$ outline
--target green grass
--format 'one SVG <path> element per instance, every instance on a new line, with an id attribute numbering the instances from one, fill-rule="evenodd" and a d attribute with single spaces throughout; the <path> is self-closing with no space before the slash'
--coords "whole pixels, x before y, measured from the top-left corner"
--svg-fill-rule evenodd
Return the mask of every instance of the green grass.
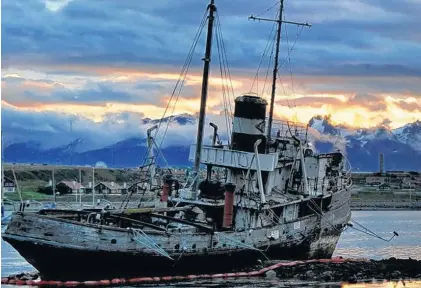
<path id="1" fill-rule="evenodd" d="M 52 198 L 52 196 L 32 191 L 22 191 L 22 199 L 25 200 L 48 200 Z M 5 198 L 15 201 L 20 201 L 20 198 L 18 193 L 16 192 L 14 193 L 9 193 L 5 194 Z"/>
<path id="2" fill-rule="evenodd" d="M 44 186 L 47 182 L 40 180 L 30 180 L 28 181 L 19 181 L 19 187 L 22 195 L 22 199 L 25 200 L 48 200 L 52 198 L 52 195 L 48 195 L 36 192 L 40 186 Z M 16 193 L 9 193 L 5 194 L 5 198 L 15 201 L 19 201 L 20 199 L 19 195 L 17 192 L 17 188 L 15 188 Z"/>

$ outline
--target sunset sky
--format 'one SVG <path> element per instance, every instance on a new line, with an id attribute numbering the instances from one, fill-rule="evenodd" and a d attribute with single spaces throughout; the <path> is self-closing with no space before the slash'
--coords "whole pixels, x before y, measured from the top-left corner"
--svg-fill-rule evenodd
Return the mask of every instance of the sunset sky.
<path id="1" fill-rule="evenodd" d="M 158 1 L 68 0 L 17 0 L 2 2 L 2 125 L 4 130 L 19 129 L 46 131 L 66 130 L 70 119 L 74 120 L 74 129 L 92 134 L 95 129 L 117 134 L 114 140 L 121 136 L 114 125 L 136 133 L 141 117 L 160 118 L 166 106 L 208 2 L 208 0 Z M 393 129 L 421 118 L 421 0 L 285 0 L 285 20 L 311 23 L 313 28 L 304 28 L 296 42 L 299 27 L 283 25 L 281 55 L 281 80 L 278 84 L 275 113 L 277 117 L 307 122 L 314 115 L 331 115 L 332 122 L 358 127 L 371 127 L 385 123 Z M 253 80 L 272 28 L 272 23 L 247 20 L 250 14 L 259 14 L 276 4 L 271 0 L 216 0 L 236 97 L 251 91 L 268 98 L 268 82 L 262 95 L 268 61 L 264 61 L 260 70 L 258 85 L 251 89 Z M 195 53 L 185 88 L 174 112 L 194 114 L 198 111 L 204 50 L 204 32 Z M 217 49 L 214 45 L 207 112 L 218 116 L 223 108 Z M 277 7 L 260 16 L 274 19 Z M 290 60 L 284 62 L 288 49 L 296 41 Z"/>

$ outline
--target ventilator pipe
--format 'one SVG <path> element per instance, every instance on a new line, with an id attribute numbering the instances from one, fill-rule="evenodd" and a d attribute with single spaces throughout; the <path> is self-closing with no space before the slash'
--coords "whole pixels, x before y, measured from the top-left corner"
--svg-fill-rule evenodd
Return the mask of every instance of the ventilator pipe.
<path id="1" fill-rule="evenodd" d="M 226 183 L 224 187 L 225 187 L 225 199 L 224 212 L 223 223 L 222 227 L 227 229 L 232 228 L 233 217 L 234 199 L 234 193 L 236 186 L 235 184 L 231 183 Z"/>
<path id="2" fill-rule="evenodd" d="M 166 202 L 168 201 L 168 197 L 171 196 L 171 192 L 172 184 L 174 180 L 173 178 L 172 180 L 172 175 L 165 175 L 163 181 L 163 188 L 161 197 L 160 201 L 162 202 Z"/>

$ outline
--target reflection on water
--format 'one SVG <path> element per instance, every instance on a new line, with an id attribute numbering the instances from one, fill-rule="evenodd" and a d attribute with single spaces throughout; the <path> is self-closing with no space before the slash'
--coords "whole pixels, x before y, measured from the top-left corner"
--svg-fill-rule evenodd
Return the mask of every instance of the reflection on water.
<path id="1" fill-rule="evenodd" d="M 340 256 L 352 258 L 356 258 L 360 257 L 374 259 L 381 259 L 393 257 L 400 258 L 411 258 L 421 260 L 421 211 L 356 211 L 352 213 L 352 218 L 375 233 L 384 238 L 389 239 L 393 234 L 394 230 L 400 235 L 389 242 L 383 241 L 350 228 L 347 229 L 342 235 L 335 251 L 334 256 Z"/>
<path id="2" fill-rule="evenodd" d="M 345 231 L 341 237 L 334 255 L 352 258 L 363 258 L 380 259 L 393 257 L 400 258 L 411 258 L 421 260 L 421 211 L 356 211 L 352 213 L 353 219 L 384 238 L 390 238 L 394 230 L 400 235 L 390 242 L 386 242 L 372 237 L 352 229 Z M 330 287 L 354 288 L 359 287 L 421 287 L 421 282 L 403 282 L 393 283 L 393 282 L 373 284 L 346 284 L 332 283 L 320 284 L 300 282 L 287 282 L 279 280 L 253 279 L 244 279 L 232 280 L 222 279 L 220 280 L 187 282 L 170 285 L 166 284 L 166 287 L 172 286 L 183 287 Z M 2 262 L 1 273 L 3 276 L 25 271 L 31 271 L 36 270 L 29 264 L 9 245 L 5 242 L 1 240 L 1 252 Z"/>
<path id="3" fill-rule="evenodd" d="M 360 284 L 344 284 L 343 283 L 342 288 L 405 288 L 417 288 L 421 287 L 421 281 L 401 281 L 397 282 L 390 282 L 380 283 Z"/>

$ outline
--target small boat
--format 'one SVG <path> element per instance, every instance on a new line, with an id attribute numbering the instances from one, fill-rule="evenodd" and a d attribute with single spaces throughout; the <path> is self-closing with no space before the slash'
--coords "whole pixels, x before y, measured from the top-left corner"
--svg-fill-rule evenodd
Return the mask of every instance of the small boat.
<path id="1" fill-rule="evenodd" d="M 278 61 L 275 62 L 272 90 L 268 120 L 266 113 L 268 102 L 261 97 L 254 95 L 243 95 L 236 98 L 229 143 L 223 144 L 218 140 L 217 126 L 212 124 L 215 130 L 212 145 L 203 145 L 204 124 L 213 30 L 216 8 L 213 0 L 207 6 L 207 19 L 208 27 L 197 138 L 196 144 L 191 147 L 189 159 L 194 161 L 195 176 L 191 182 L 177 191 L 173 190 L 174 179 L 169 174 L 163 177 L 162 190 L 153 207 L 144 207 L 121 209 L 44 209 L 36 213 L 14 212 L 10 222 L 2 238 L 9 243 L 31 264 L 38 270 L 44 279 L 67 280 L 89 280 L 128 277 L 226 272 L 257 264 L 259 260 L 271 259 L 293 259 L 330 258 L 334 252 L 337 242 L 351 215 L 350 206 L 351 187 L 350 166 L 345 156 L 340 152 L 317 154 L 309 144 L 306 125 L 273 119 L 274 102 Z M 281 0 L 277 42 L 279 48 L 280 29 L 283 5 Z M 214 167 L 225 172 L 217 179 L 212 176 Z M 207 166 L 203 180 L 199 169 L 201 165 Z M 280 49 L 276 49 L 276 60 Z"/>

